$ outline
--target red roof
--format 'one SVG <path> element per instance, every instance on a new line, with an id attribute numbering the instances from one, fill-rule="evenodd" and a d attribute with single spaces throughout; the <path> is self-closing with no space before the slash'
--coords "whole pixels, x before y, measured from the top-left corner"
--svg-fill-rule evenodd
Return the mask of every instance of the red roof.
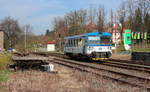
<path id="1" fill-rule="evenodd" d="M 93 23 L 90 23 L 86 25 L 86 28 L 92 30 L 92 29 L 96 29 L 97 27 L 97 25 Z"/>
<path id="2" fill-rule="evenodd" d="M 48 44 L 56 44 L 56 42 L 54 41 L 48 41 L 47 45 Z"/>

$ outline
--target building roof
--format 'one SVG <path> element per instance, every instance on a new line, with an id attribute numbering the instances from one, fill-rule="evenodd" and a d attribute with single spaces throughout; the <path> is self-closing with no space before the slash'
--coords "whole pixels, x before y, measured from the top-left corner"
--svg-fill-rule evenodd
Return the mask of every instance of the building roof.
<path id="1" fill-rule="evenodd" d="M 56 44 L 56 42 L 54 41 L 48 41 L 47 45 L 48 44 Z"/>
<path id="2" fill-rule="evenodd" d="M 90 22 L 90 23 L 86 25 L 86 29 L 92 30 L 97 29 L 97 25 L 94 23 Z"/>

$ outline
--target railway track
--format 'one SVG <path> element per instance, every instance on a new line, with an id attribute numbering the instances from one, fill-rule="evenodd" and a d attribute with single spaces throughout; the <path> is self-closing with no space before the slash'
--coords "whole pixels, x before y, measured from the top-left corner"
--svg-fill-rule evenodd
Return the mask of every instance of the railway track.
<path id="1" fill-rule="evenodd" d="M 96 61 L 96 64 L 99 64 L 109 66 L 120 68 L 125 69 L 134 70 L 143 72 L 150 73 L 150 66 L 143 65 L 135 64 L 126 63 L 113 61 L 107 61 L 103 63 L 97 63 Z"/>
<path id="2" fill-rule="evenodd" d="M 133 63 L 126 63 L 128 62 L 124 60 L 119 60 L 111 59 L 102 63 L 96 62 L 93 63 L 98 64 L 109 66 L 121 68 L 126 69 L 134 70 L 144 72 L 150 73 L 150 66 L 137 64 L 135 63 L 131 64 Z M 58 57 L 67 58 L 68 59 L 68 57 L 67 57 L 63 54 L 55 53 L 33 53 L 36 54 L 46 56 L 54 56 Z M 129 62 L 134 62 L 132 61 L 127 61 Z M 81 61 L 79 60 L 78 60 L 79 62 Z"/>
<path id="3" fill-rule="evenodd" d="M 104 63 L 87 63 L 78 61 L 78 62 L 74 60 L 67 59 L 65 58 L 67 57 L 62 54 L 58 54 L 54 53 L 56 54 L 50 53 L 52 54 L 42 53 L 35 53 L 33 54 L 45 56 L 47 57 L 50 56 L 54 57 L 54 59 L 49 61 L 66 66 L 72 68 L 77 69 L 81 71 L 88 72 L 94 74 L 98 76 L 101 76 L 108 79 L 114 80 L 118 82 L 124 83 L 134 86 L 144 88 L 148 90 L 149 92 L 150 90 L 150 77 L 149 79 L 150 74 L 150 68 L 149 66 L 133 64 L 119 62 L 111 61 L 107 61 Z M 149 74 L 149 76 L 147 77 L 134 74 L 130 73 L 123 72 L 112 70 L 108 68 L 103 68 L 107 66 L 108 67 L 112 67 L 116 68 L 125 69 L 129 71 L 133 70 L 138 72 L 142 72 L 141 71 L 145 73 Z M 104 67 L 102 67 L 103 64 Z"/>
<path id="4" fill-rule="evenodd" d="M 150 79 L 149 78 L 145 78 L 140 76 L 132 75 L 125 73 L 115 71 L 107 69 L 104 69 L 100 67 L 95 66 L 90 64 L 78 62 L 73 62 L 75 61 L 60 58 L 56 57 L 53 59 L 55 60 L 51 60 L 51 62 L 52 62 L 66 66 L 72 68 L 77 69 L 81 71 L 87 72 L 100 76 L 105 77 L 103 78 L 114 80 L 118 82 L 124 83 L 134 86 L 144 88 L 148 90 L 149 92 L 150 90 L 150 86 L 149 88 L 150 83 Z"/>

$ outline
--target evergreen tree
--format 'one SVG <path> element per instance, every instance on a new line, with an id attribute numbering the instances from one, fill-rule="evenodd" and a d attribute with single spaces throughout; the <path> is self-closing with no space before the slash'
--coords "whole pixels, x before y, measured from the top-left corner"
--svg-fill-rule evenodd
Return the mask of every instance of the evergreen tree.
<path id="1" fill-rule="evenodd" d="M 45 35 L 48 36 L 50 32 L 49 29 L 47 29 Z"/>
<path id="2" fill-rule="evenodd" d="M 142 22 L 142 14 L 140 9 L 138 8 L 139 9 L 135 10 L 134 23 L 134 30 L 138 32 L 143 31 L 142 28 L 143 23 Z"/>

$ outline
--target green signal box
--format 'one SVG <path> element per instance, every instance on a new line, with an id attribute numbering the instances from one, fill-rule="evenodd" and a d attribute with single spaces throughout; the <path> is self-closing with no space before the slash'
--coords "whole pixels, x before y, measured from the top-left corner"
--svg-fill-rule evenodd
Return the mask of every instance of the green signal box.
<path id="1" fill-rule="evenodd" d="M 129 45 L 133 44 L 132 43 L 132 39 L 131 41 L 132 34 L 130 29 L 126 29 L 128 30 L 124 30 L 123 38 L 124 40 L 124 44 Z"/>

